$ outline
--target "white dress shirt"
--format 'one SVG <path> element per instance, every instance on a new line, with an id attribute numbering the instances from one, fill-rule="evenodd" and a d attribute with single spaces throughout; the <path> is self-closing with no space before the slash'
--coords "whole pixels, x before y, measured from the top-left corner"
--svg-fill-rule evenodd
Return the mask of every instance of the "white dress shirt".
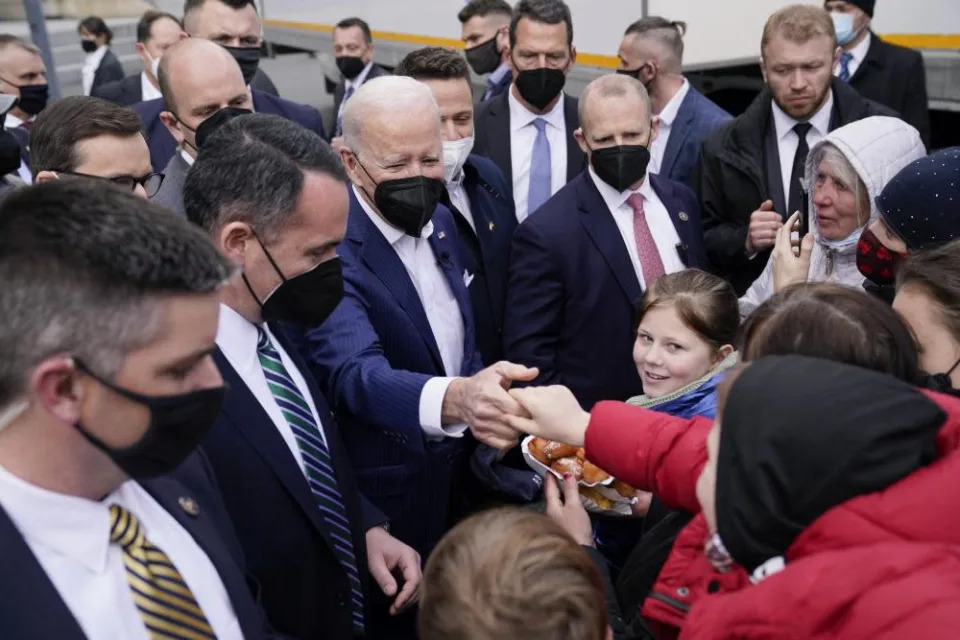
<path id="1" fill-rule="evenodd" d="M 257 352 L 258 338 L 257 327 L 227 305 L 221 303 L 216 343 L 226 358 L 272 421 L 295 459 L 302 472 L 306 474 L 303 457 L 293 431 L 280 409 L 269 387 Z M 282 346 L 267 326 L 263 326 L 274 348 L 279 354 L 286 370 L 310 408 L 311 414 L 319 428 L 319 437 L 326 443 L 324 431 L 311 394 L 304 378 Z"/>
<path id="2" fill-rule="evenodd" d="M 195 158 L 188 153 L 187 150 L 181 147 L 179 152 L 184 161 L 187 163 L 188 167 L 192 167 L 196 161 Z"/>
<path id="3" fill-rule="evenodd" d="M 145 71 L 141 71 L 141 85 L 142 101 L 147 101 L 162 98 L 162 93 L 152 84 Z"/>
<path id="4" fill-rule="evenodd" d="M 117 504 L 136 516 L 148 540 L 165 552 L 183 577 L 218 638 L 242 640 L 243 636 L 230 599 L 216 568 L 192 536 L 135 481 L 127 481 L 101 502 L 57 493 L 29 484 L 0 467 L 0 502 L 87 638 L 94 640 L 148 640 L 148 633 L 134 603 L 128 582 L 121 547 L 110 542 L 110 505 Z M 36 615 L 44 615 L 39 607 Z"/>
<path id="5" fill-rule="evenodd" d="M 471 205 L 463 185 L 464 175 L 462 169 L 459 174 L 450 182 L 445 183 L 452 204 L 466 221 L 476 234 L 476 229 L 472 214 Z"/>
<path id="6" fill-rule="evenodd" d="M 847 52 L 852 56 L 848 64 L 849 73 L 851 77 L 854 75 L 866 56 L 871 42 L 871 35 L 868 29 L 866 36 L 863 40 Z M 840 62 L 834 67 L 834 76 L 839 76 L 841 69 Z"/>
<path id="7" fill-rule="evenodd" d="M 4 129 L 8 131 L 22 125 L 26 122 L 8 112 L 5 117 Z M 28 185 L 32 183 L 32 173 L 29 167 L 21 160 L 21 164 L 17 171 L 20 178 Z"/>
<path id="8" fill-rule="evenodd" d="M 545 114 L 536 114 L 530 111 L 516 99 L 512 86 L 508 92 L 510 123 L 511 160 L 513 188 L 518 223 L 522 222 L 531 212 L 527 210 L 532 152 L 537 135 L 537 130 L 533 122 L 542 117 L 547 123 L 545 131 L 550 146 L 551 160 L 551 195 L 561 189 L 567 182 L 567 137 L 564 110 L 565 97 L 562 93 L 553 108 Z"/>
<path id="9" fill-rule="evenodd" d="M 366 214 L 398 255 L 419 297 L 440 353 L 446 376 L 430 378 L 421 391 L 419 406 L 419 416 L 422 430 L 428 439 L 441 439 L 445 437 L 461 437 L 468 427 L 464 424 L 442 425 L 442 402 L 448 386 L 460 373 L 464 358 L 465 327 L 461 311 L 446 276 L 439 265 L 428 240 L 434 229 L 431 221 L 422 230 L 420 238 L 414 238 L 389 224 L 378 214 L 372 210 L 359 191 L 353 186 L 355 195 Z"/>
<path id="10" fill-rule="evenodd" d="M 635 191 L 627 190 L 619 192 L 598 177 L 591 165 L 588 172 L 613 217 L 625 244 L 641 288 L 646 290 L 647 286 L 642 271 L 637 249 L 634 228 L 634 211 L 627 201 L 633 193 L 638 193 L 643 197 L 644 215 L 656 246 L 666 274 L 677 272 L 686 268 L 678 253 L 677 249 L 680 239 L 673 222 L 665 206 L 650 185 L 649 179 L 645 179 L 639 189 Z"/>
<path id="11" fill-rule="evenodd" d="M 681 105 L 688 93 L 690 86 L 688 81 L 684 78 L 681 88 L 677 92 L 657 115 L 659 122 L 658 135 L 650 145 L 651 161 L 649 169 L 649 173 L 660 173 L 673 122 L 676 118 Z"/>
<path id="12" fill-rule="evenodd" d="M 374 63 L 372 59 L 355 78 L 351 80 L 344 78 L 345 87 L 344 90 L 344 98 L 351 89 L 356 92 L 365 81 L 371 70 Z M 336 119 L 334 125 L 341 119 L 343 110 L 347 101 L 348 100 L 343 99 L 340 104 Z"/>
<path id="13" fill-rule="evenodd" d="M 108 49 L 107 45 L 103 45 L 91 53 L 86 54 L 84 64 L 82 68 L 82 81 L 83 95 L 89 96 L 92 88 L 96 71 Z"/>
<path id="14" fill-rule="evenodd" d="M 777 105 L 775 101 L 771 100 L 771 104 L 778 146 L 784 197 L 785 201 L 789 201 L 790 193 L 790 179 L 792 174 L 794 157 L 799 144 L 799 137 L 793 130 L 793 126 L 801 122 L 790 117 Z M 828 134 L 834 100 L 831 89 L 823 106 L 807 121 L 812 127 L 807 133 L 806 140 L 809 149 Z M 794 212 L 779 212 L 788 217 Z"/>

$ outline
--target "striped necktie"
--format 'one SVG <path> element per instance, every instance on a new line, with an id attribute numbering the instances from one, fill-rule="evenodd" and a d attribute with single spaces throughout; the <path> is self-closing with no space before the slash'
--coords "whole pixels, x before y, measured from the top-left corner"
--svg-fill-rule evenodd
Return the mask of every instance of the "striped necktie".
<path id="1" fill-rule="evenodd" d="M 185 581 L 166 554 L 147 540 L 137 518 L 127 510 L 115 504 L 110 506 L 111 524 L 110 540 L 122 547 L 127 579 L 134 602 L 152 640 L 204 640 L 217 638 Z"/>
<path id="2" fill-rule="evenodd" d="M 333 548 L 350 581 L 354 632 L 362 636 L 364 629 L 364 601 L 346 508 L 338 487 L 330 453 L 320 434 L 319 427 L 305 398 L 286 370 L 279 353 L 272 344 L 269 337 L 262 327 L 258 327 L 258 340 L 257 353 L 269 388 L 281 412 L 292 430 L 303 458 L 308 483 L 333 542 Z"/>
<path id="3" fill-rule="evenodd" d="M 849 82 L 851 75 L 849 65 L 853 57 L 849 52 L 844 52 L 841 54 L 840 65 L 840 70 L 837 78 L 843 82 Z"/>

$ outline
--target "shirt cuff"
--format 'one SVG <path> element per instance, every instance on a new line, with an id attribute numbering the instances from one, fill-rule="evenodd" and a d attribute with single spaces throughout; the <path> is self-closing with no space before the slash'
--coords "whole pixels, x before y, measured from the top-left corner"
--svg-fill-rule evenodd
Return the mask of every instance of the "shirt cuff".
<path id="1" fill-rule="evenodd" d="M 419 406 L 419 415 L 421 427 L 426 438 L 430 440 L 441 440 L 446 437 L 462 437 L 468 426 L 463 423 L 443 426 L 442 421 L 442 405 L 448 387 L 457 378 L 449 377 L 433 377 L 426 382 L 421 391 Z"/>

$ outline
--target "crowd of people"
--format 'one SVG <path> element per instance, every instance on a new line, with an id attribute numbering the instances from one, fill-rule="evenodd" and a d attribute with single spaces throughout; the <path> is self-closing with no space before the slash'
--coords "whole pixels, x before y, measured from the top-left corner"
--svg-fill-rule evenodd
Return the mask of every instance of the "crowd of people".
<path id="1" fill-rule="evenodd" d="M 0 34 L 0 90 L 12 97 L 0 139 L 0 352 L 0 544 L 7 567 L 0 580 L 0 635 L 6 638 L 285 638 L 646 640 L 670 638 L 953 638 L 960 623 L 960 525 L 951 489 L 960 473 L 960 147 L 927 152 L 930 135 L 921 55 L 885 42 L 870 30 L 873 0 L 837 0 L 779 8 L 757 35 L 765 87 L 745 112 L 733 118 L 682 76 L 684 23 L 648 16 L 618 32 L 620 69 L 593 80 L 577 98 L 563 91 L 576 57 L 573 20 L 564 0 L 473 0 L 458 12 L 465 52 L 432 46 L 412 51 L 392 69 L 376 64 L 372 30 L 362 18 L 344 18 L 332 32 L 339 73 L 332 123 L 314 108 L 284 100 L 260 68 L 261 22 L 254 0 L 187 0 L 181 17 L 149 10 L 136 29 L 142 72 L 126 77 L 109 48 L 111 31 L 99 17 L 80 22 L 84 94 L 47 104 L 46 70 L 35 46 Z M 528 434 L 567 446 L 629 488 L 629 515 L 588 514 L 576 475 L 535 472 L 517 446 Z M 470 70 L 487 81 L 476 95 Z"/>

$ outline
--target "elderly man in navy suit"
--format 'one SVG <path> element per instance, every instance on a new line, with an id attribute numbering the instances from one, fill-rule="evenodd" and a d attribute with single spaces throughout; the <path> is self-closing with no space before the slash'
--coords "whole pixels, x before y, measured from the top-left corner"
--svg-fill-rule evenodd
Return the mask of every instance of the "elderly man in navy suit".
<path id="1" fill-rule="evenodd" d="M 344 265 L 345 299 L 327 322 L 307 334 L 307 350 L 320 383 L 326 390 L 340 422 L 361 491 L 391 519 L 393 532 L 425 557 L 448 528 L 451 499 L 457 499 L 470 436 L 499 450 L 516 443 L 503 417 L 520 409 L 505 390 L 512 380 L 531 380 L 537 372 L 503 361 L 483 370 L 475 344 L 474 320 L 457 245 L 457 231 L 449 210 L 438 204 L 443 190 L 444 170 L 438 107 L 428 87 L 408 77 L 382 77 L 364 83 L 344 109 L 344 140 L 341 157 L 353 185 L 346 239 L 337 249 Z"/>
<path id="2" fill-rule="evenodd" d="M 690 85 L 681 72 L 686 24 L 651 15 L 628 26 L 618 51 L 620 62 L 619 73 L 635 77 L 643 83 L 650 97 L 651 109 L 658 121 L 658 134 L 650 146 L 651 158 L 650 171 L 672 180 L 688 184 L 696 166 L 703 141 L 713 130 L 732 119 L 730 115 Z"/>
<path id="3" fill-rule="evenodd" d="M 518 227 L 513 243 L 507 295 L 504 343 L 506 358 L 539 369 L 536 384 L 565 384 L 588 411 L 597 401 L 608 399 L 622 400 L 641 392 L 641 382 L 632 358 L 635 306 L 645 287 L 661 275 L 704 264 L 699 212 L 693 192 L 685 186 L 648 172 L 649 148 L 657 134 L 656 121 L 651 118 L 648 94 L 639 80 L 621 75 L 605 75 L 591 82 L 580 97 L 581 129 L 576 132 L 578 142 L 589 157 L 590 166 Z"/>

